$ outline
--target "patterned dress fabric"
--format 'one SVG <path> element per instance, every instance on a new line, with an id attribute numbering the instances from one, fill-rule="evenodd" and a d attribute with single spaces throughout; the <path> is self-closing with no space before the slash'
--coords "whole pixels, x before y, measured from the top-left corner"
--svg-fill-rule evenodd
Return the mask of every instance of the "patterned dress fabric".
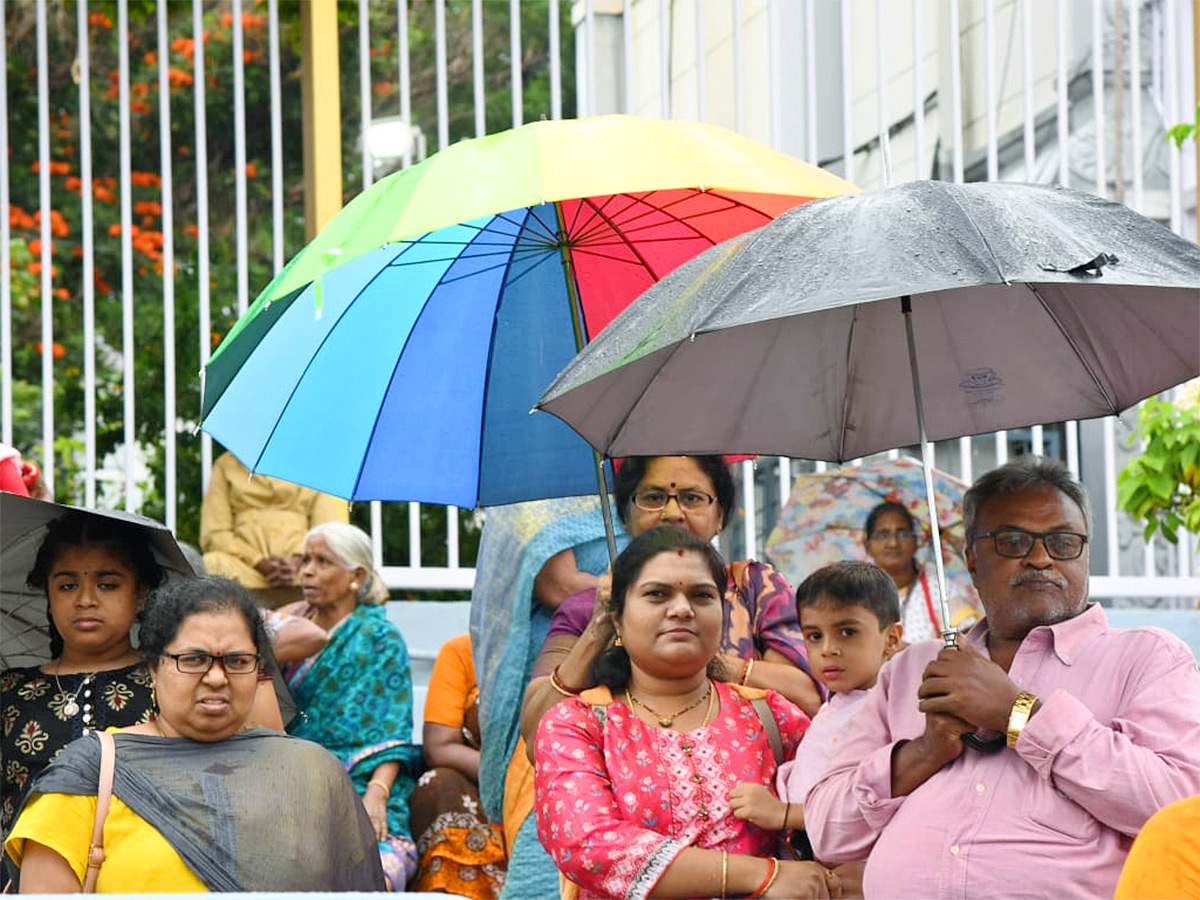
<path id="1" fill-rule="evenodd" d="M 2 758 L 0 828 L 6 835 L 11 827 L 29 784 L 72 741 L 93 730 L 134 725 L 152 719 L 152 680 L 143 662 L 132 666 L 94 673 L 61 674 L 57 679 L 35 667 L 7 669 L 0 676 L 0 703 L 3 724 L 0 745 Z"/>
<path id="2" fill-rule="evenodd" d="M 557 703 L 543 718 L 536 741 L 536 814 L 539 837 L 562 872 L 579 886 L 579 900 L 606 898 L 644 899 L 679 853 L 690 847 L 761 856 L 775 856 L 778 834 L 733 817 L 729 802 L 729 790 L 744 781 L 773 786 L 777 766 L 760 719 L 742 692 L 715 681 L 720 707 L 712 723 L 685 733 L 642 724 L 620 696 L 607 705 L 604 723 L 588 701 L 603 689 Z M 785 760 L 792 758 L 809 723 L 807 715 L 780 695 L 768 690 L 766 697 L 780 729 Z"/>
<path id="3" fill-rule="evenodd" d="M 344 764 L 360 796 L 364 794 L 377 766 L 395 760 L 402 764 L 388 799 L 388 835 L 379 845 L 384 871 L 394 890 L 402 890 L 416 870 L 417 852 L 409 830 L 409 798 L 420 763 L 420 751 L 412 744 L 412 685 L 408 652 L 399 631 L 388 621 L 382 606 L 360 606 L 331 630 L 329 642 L 321 652 L 288 671 L 287 681 L 300 713 L 288 724 L 289 733 L 321 744 Z M 288 613 L 311 616 L 311 609 L 301 602 L 284 609 Z"/>
<path id="4" fill-rule="evenodd" d="M 500 826 L 489 822 L 483 812 L 477 784 L 455 769 L 443 766 L 430 769 L 419 778 L 411 799 L 411 824 L 419 855 L 418 875 L 408 887 L 415 892 L 444 892 L 482 900 L 492 900 L 499 896 L 505 877 L 506 855 Z M 424 717 L 424 722 L 461 730 L 467 746 L 479 749 L 478 691 L 468 634 L 447 640 L 439 652 L 431 676 Z"/>

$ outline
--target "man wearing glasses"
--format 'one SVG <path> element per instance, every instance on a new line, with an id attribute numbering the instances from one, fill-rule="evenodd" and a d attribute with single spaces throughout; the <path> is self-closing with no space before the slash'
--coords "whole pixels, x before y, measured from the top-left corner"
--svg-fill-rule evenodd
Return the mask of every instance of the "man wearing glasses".
<path id="1" fill-rule="evenodd" d="M 1099 605 L 1088 603 L 1089 504 L 1085 490 L 1058 461 L 1023 456 L 980 477 L 964 498 L 968 564 L 987 617 L 951 649 L 933 641 L 915 645 L 886 664 L 827 775 L 808 795 L 804 810 L 816 856 L 829 864 L 867 857 L 863 894 L 869 897 L 1111 897 L 1130 842 L 1150 815 L 1169 802 L 1200 792 L 1200 672 L 1188 647 L 1176 637 L 1154 628 L 1112 629 Z M 990 750 L 967 746 L 962 737 L 974 733 L 995 738 Z"/>

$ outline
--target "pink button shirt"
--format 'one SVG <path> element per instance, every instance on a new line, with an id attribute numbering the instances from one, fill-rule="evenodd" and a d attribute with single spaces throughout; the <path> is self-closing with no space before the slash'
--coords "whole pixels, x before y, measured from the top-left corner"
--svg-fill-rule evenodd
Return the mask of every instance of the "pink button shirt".
<path id="1" fill-rule="evenodd" d="M 890 797 L 891 754 L 896 741 L 915 738 L 924 731 L 924 716 L 917 709 L 916 692 L 927 664 L 939 653 L 939 641 L 913 645 L 885 665 L 826 776 L 807 794 L 805 816 L 816 857 L 829 863 L 868 858 L 863 887 L 866 898 L 1111 897 L 1132 838 L 1149 816 L 1166 804 L 1200 792 L 1200 673 L 1190 650 L 1176 637 L 1156 628 L 1111 629 L 1100 606 L 1093 605 L 1075 619 L 1030 631 L 1015 655 L 1008 676 L 1043 701 L 1014 748 L 987 755 L 970 749 L 904 798 Z M 965 638 L 986 654 L 986 619 Z"/>
<path id="2" fill-rule="evenodd" d="M 845 738 L 854 714 L 866 699 L 867 690 L 856 690 L 848 692 L 832 694 L 817 712 L 797 751 L 795 759 L 782 763 L 776 775 L 776 790 L 779 798 L 794 803 L 802 803 L 810 788 L 825 774 L 836 751 Z"/>

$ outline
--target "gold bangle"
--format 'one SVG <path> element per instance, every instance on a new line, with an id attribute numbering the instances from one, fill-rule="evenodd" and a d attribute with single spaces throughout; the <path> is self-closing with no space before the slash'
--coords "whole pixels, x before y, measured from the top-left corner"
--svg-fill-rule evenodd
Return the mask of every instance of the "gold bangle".
<path id="1" fill-rule="evenodd" d="M 728 857 L 728 851 L 722 851 L 721 875 L 720 896 L 720 900 L 726 900 L 727 894 Z"/>
<path id="2" fill-rule="evenodd" d="M 558 678 L 558 666 L 550 673 L 549 679 L 551 687 L 560 694 L 566 697 L 573 697 L 578 696 L 578 692 L 569 690 Z"/>
<path id="3" fill-rule="evenodd" d="M 1007 724 L 1007 746 L 1014 749 L 1020 736 L 1026 726 L 1037 701 L 1037 697 L 1030 693 L 1022 691 L 1018 695 L 1013 704 Z"/>
<path id="4" fill-rule="evenodd" d="M 740 682 L 741 686 L 747 686 L 755 660 L 752 658 L 748 660 L 743 672 Z"/>
<path id="5" fill-rule="evenodd" d="M 385 797 L 390 795 L 391 786 L 381 780 L 372 778 L 367 782 L 369 788 L 372 785 L 380 787 L 383 791 Z"/>

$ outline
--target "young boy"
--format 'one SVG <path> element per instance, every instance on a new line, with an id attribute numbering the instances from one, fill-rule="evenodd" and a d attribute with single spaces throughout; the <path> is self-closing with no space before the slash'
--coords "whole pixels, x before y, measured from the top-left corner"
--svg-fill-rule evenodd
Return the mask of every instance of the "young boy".
<path id="1" fill-rule="evenodd" d="M 809 789 L 822 777 L 853 716 L 875 682 L 880 666 L 901 647 L 900 602 L 893 578 L 873 563 L 846 561 L 826 566 L 809 575 L 796 591 L 799 619 L 812 672 L 830 692 L 830 697 L 817 712 L 793 760 L 780 765 L 776 779 L 777 799 L 765 785 L 745 783 L 737 786 L 729 795 L 734 816 L 773 830 L 804 830 L 803 801 Z"/>

